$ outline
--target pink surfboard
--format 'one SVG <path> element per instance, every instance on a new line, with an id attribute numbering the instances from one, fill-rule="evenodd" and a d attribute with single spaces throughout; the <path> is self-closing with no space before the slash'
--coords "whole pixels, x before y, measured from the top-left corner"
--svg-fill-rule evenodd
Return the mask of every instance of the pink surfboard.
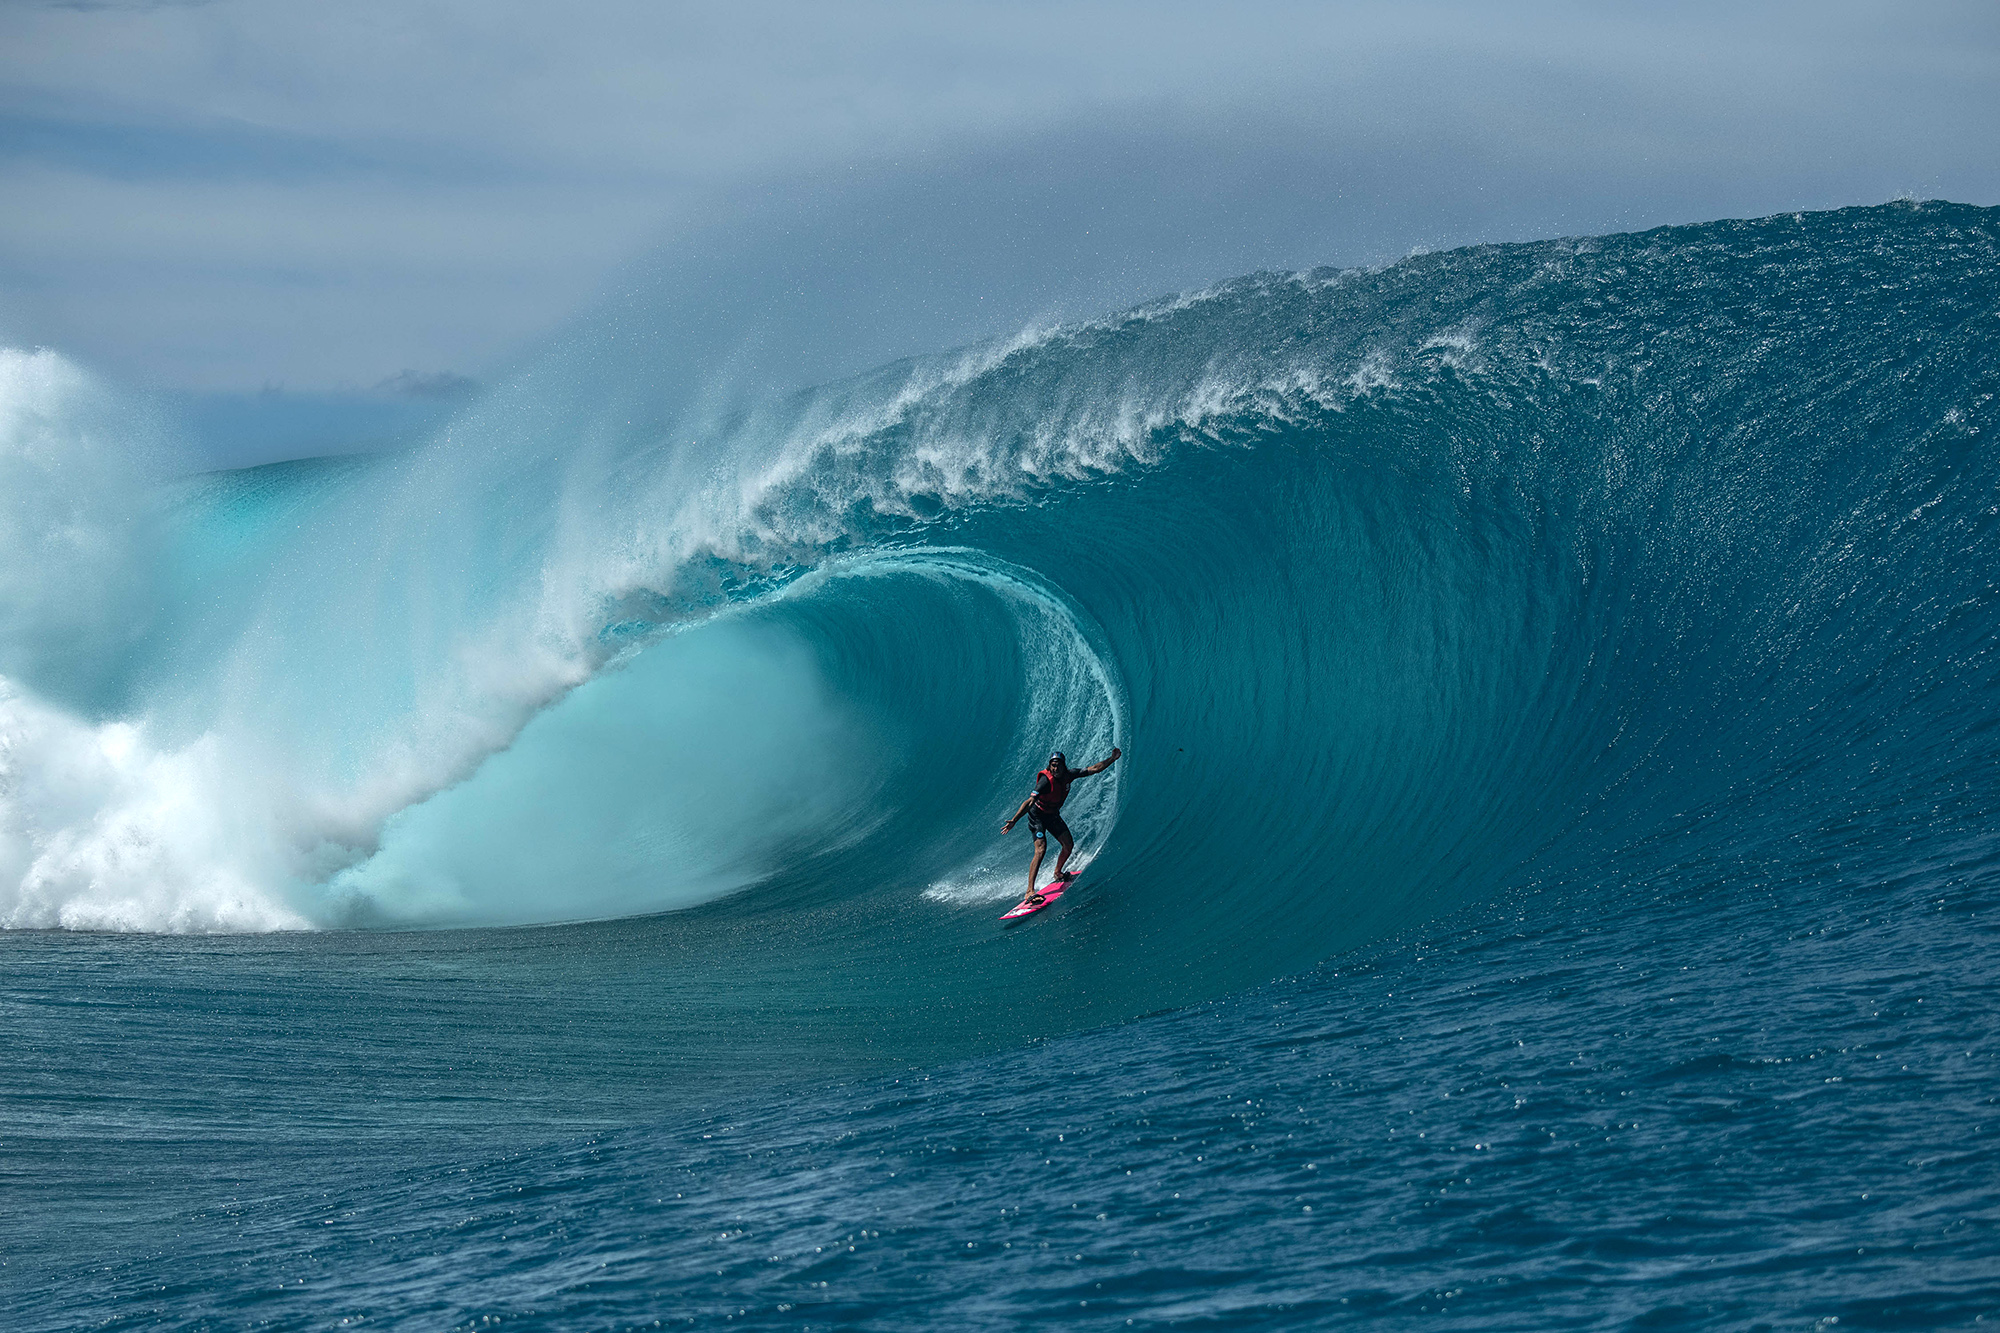
<path id="1" fill-rule="evenodd" d="M 1066 879 L 1055 880 L 1041 890 L 1043 901 L 1032 905 L 1024 901 L 1005 913 L 1000 919 L 1004 921 L 1028 916 L 1054 904 L 1074 881 L 1076 876 L 1072 875 Z"/>

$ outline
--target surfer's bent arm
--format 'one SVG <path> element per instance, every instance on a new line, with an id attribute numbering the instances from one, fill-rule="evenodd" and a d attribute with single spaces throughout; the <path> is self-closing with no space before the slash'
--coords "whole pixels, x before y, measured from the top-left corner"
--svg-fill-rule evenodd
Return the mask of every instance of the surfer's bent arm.
<path id="1" fill-rule="evenodd" d="M 1115 746 L 1110 756 L 1089 767 L 1076 771 L 1075 776 L 1081 777 L 1096 775 L 1107 769 L 1121 757 L 1122 751 Z"/>

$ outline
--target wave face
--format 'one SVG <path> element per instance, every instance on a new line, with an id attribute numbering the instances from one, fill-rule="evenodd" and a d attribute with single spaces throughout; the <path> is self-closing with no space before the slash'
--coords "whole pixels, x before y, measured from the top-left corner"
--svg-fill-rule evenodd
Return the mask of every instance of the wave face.
<path id="1" fill-rule="evenodd" d="M 143 931 L 529 924 L 669 913 L 657 928 L 701 943 L 685 966 L 910 1015 L 1024 985 L 1074 997 L 1065 1024 L 1177 1002 L 1285 972 L 1510 886 L 1650 882 L 1710 844 L 1747 858 L 1855 840 L 1931 857 L 1992 830 L 1996 495 L 2000 210 L 1906 204 L 1415 256 L 1382 270 L 1258 275 L 1086 324 L 1054 327 L 753 405 L 651 395 L 629 318 L 580 335 L 409 455 L 270 468 L 134 489 L 99 388 L 53 356 L 9 354 L 0 413 L 8 600 L 0 665 L 0 925 Z M 1072 798 L 1087 874 L 1064 913 L 1003 937 L 992 918 L 1026 884 L 1027 839 L 998 832 L 1050 748 L 1092 761 L 1117 744 L 1129 758 Z"/>

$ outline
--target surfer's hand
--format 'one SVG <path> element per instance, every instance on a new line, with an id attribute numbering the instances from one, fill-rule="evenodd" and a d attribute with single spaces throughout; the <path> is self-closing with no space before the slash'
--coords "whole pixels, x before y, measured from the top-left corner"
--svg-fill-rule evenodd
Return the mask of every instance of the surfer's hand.
<path id="1" fill-rule="evenodd" d="M 1003 835 L 1011 832 L 1012 827 L 1014 827 L 1015 821 L 1010 819 L 1003 824 Z"/>
<path id="2" fill-rule="evenodd" d="M 1114 762 L 1122 756 L 1122 750 L 1115 746 L 1110 757 Z"/>

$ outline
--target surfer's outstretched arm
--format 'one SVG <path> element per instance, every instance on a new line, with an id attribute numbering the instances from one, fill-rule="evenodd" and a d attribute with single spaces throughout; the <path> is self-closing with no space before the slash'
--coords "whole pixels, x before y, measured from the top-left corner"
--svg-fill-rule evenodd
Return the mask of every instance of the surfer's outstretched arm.
<path id="1" fill-rule="evenodd" d="M 1112 766 L 1122 755 L 1122 750 L 1114 746 L 1110 756 L 1089 767 L 1074 771 L 1074 776 L 1081 777 L 1097 775 Z"/>
<path id="2" fill-rule="evenodd" d="M 1023 801 L 1014 814 L 1003 825 L 1003 834 L 1010 832 L 1012 828 L 1025 813 L 1034 799 L 1033 793 Z"/>

